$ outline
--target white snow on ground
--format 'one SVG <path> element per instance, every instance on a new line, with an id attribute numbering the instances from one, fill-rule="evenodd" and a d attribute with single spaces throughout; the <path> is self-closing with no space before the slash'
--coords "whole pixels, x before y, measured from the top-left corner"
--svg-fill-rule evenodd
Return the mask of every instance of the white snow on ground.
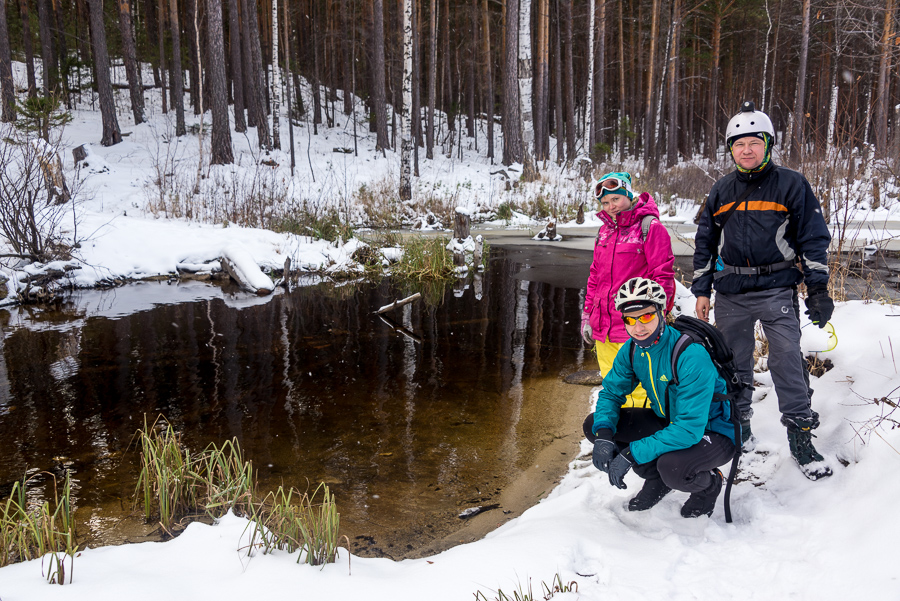
<path id="1" fill-rule="evenodd" d="M 428 558 L 402 561 L 352 557 L 343 549 L 337 563 L 320 568 L 297 564 L 297 554 L 278 553 L 247 558 L 245 520 L 229 515 L 213 527 L 195 523 L 174 541 L 83 550 L 74 562 L 74 584 L 61 587 L 45 583 L 39 560 L 0 568 L 0 597 L 5 601 L 54 599 L 94 601 L 157 598 L 241 600 L 264 594 L 272 598 L 406 600 L 469 600 L 477 590 L 494 600 L 499 589 L 509 596 L 530 583 L 537 598 L 558 574 L 563 583 L 577 582 L 577 593 L 557 594 L 556 599 L 610 600 L 899 599 L 900 575 L 896 567 L 896 542 L 900 536 L 900 522 L 894 514 L 900 493 L 900 429 L 878 424 L 878 417 L 893 410 L 886 401 L 876 406 L 872 399 L 900 400 L 900 310 L 892 306 L 854 301 L 838 305 L 832 321 L 840 339 L 837 348 L 820 356 L 831 359 L 836 367 L 814 382 L 814 405 L 822 416 L 815 443 L 836 471 L 832 477 L 815 483 L 804 478 L 791 459 L 768 373 L 756 374 L 763 385 L 756 396 L 754 431 L 759 440 L 756 452 L 744 458 L 744 474 L 751 478 L 735 485 L 732 495 L 733 524 L 725 524 L 721 498 L 712 518 L 683 519 L 678 511 L 686 495 L 674 492 L 647 513 L 628 513 L 626 503 L 640 486 L 640 478 L 629 473 L 626 492 L 614 488 L 591 464 L 588 454 L 574 461 L 559 486 L 545 500 L 484 538 Z M 804 336 L 805 351 L 819 350 L 827 334 Z M 589 406 L 588 393 L 572 400 Z M 582 440 L 582 451 L 589 453 L 589 444 Z"/>
<path id="2" fill-rule="evenodd" d="M 627 475 L 628 491 L 615 489 L 587 458 L 574 460 L 562 482 L 545 500 L 481 540 L 425 559 L 399 561 L 352 557 L 343 550 L 337 563 L 320 568 L 297 564 L 297 557 L 283 553 L 249 558 L 243 542 L 247 521 L 229 515 L 213 527 L 195 523 L 174 541 L 83 550 L 74 561 L 74 584 L 61 587 L 46 584 L 38 560 L 0 568 L 1 601 L 186 599 L 244 600 L 261 596 L 275 598 L 457 601 L 481 591 L 489 599 L 531 587 L 538 598 L 558 574 L 563 583 L 577 582 L 577 592 L 555 595 L 555 599 L 615 600 L 900 599 L 900 578 L 896 558 L 900 519 L 893 515 L 900 497 L 900 429 L 878 419 L 890 413 L 900 398 L 900 308 L 855 301 L 839 304 L 832 321 L 840 339 L 837 348 L 824 354 L 836 367 L 814 382 L 814 404 L 822 419 L 815 443 L 835 469 L 834 476 L 818 483 L 806 480 L 791 460 L 768 373 L 759 373 L 753 426 L 760 443 L 743 465 L 751 480 L 737 484 L 732 494 L 733 525 L 724 522 L 721 500 L 712 518 L 685 520 L 678 514 L 685 495 L 672 493 L 648 513 L 629 514 L 625 504 L 641 485 L 635 474 Z M 146 208 L 160 152 L 169 153 L 171 165 L 190 180 L 197 167 L 196 136 L 162 146 L 159 141 L 170 126 L 150 103 L 151 124 L 131 127 L 124 110 L 120 117 L 126 141 L 110 148 L 99 147 L 99 115 L 79 110 L 66 132 L 63 159 L 69 176 L 75 174 L 70 149 L 85 142 L 94 142 L 83 174 L 88 195 L 65 230 L 81 244 L 73 283 L 85 287 L 104 280 L 176 273 L 177 265 L 201 266 L 220 259 L 225 248 L 239 245 L 263 268 L 278 268 L 289 255 L 294 265 L 314 269 L 345 264 L 356 242 L 337 245 L 269 231 L 167 218 Z M 307 199 L 347 199 L 352 191 L 398 181 L 396 154 L 377 154 L 364 122 L 360 122 L 359 157 L 333 152 L 336 147 L 353 148 L 352 124 L 339 114 L 340 126 L 309 137 L 309 126 L 297 127 L 297 178 L 290 189 Z M 463 159 L 450 159 L 436 148 L 435 161 L 421 160 L 415 195 L 437 195 L 472 212 L 522 197 L 505 190 L 506 177 L 516 180 L 518 171 L 495 165 L 466 147 Z M 90 305 L 91 293 L 85 291 L 90 314 L 114 314 L 173 299 L 167 284 L 155 282 L 120 290 L 113 303 Z M 587 198 L 586 186 L 562 170 L 551 168 L 541 183 L 552 197 Z M 897 219 L 900 207 L 896 201 L 890 207 L 856 217 L 873 225 Z M 244 166 L 256 147 L 251 135 L 234 135 L 234 148 Z M 202 283 L 174 287 L 185 299 L 222 292 Z M 806 350 L 821 350 L 821 334 L 803 330 Z M 497 227 L 535 224 L 518 211 L 509 222 L 497 221 Z M 696 207 L 679 205 L 674 221 L 692 219 Z M 573 397 L 589 411 L 592 394 Z M 274 154 L 284 175 L 287 154 Z"/>

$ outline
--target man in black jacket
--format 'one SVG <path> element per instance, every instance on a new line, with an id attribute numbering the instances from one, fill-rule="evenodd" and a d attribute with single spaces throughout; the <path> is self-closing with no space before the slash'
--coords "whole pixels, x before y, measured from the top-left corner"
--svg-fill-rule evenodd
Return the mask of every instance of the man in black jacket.
<path id="1" fill-rule="evenodd" d="M 827 251 L 831 238 L 818 202 L 807 180 L 799 173 L 776 165 L 770 160 L 775 133 L 770 119 L 747 101 L 727 125 L 726 141 L 737 169 L 715 182 L 700 216 L 693 259 L 694 273 L 691 290 L 697 298 L 696 315 L 708 322 L 712 287 L 716 290 L 716 324 L 732 348 L 742 378 L 752 382 L 756 320 L 760 321 L 769 344 L 768 364 L 778 398 L 782 424 L 786 426 L 791 453 L 806 476 L 813 480 L 832 475 L 831 469 L 812 444 L 812 430 L 819 425 L 818 414 L 811 409 L 811 389 L 800 346 L 798 284 L 805 281 L 808 294 L 805 304 L 811 321 L 824 329 L 835 307 L 828 293 Z M 751 450 L 756 441 L 750 431 L 751 393 L 750 389 L 737 401 L 741 414 L 744 449 Z"/>

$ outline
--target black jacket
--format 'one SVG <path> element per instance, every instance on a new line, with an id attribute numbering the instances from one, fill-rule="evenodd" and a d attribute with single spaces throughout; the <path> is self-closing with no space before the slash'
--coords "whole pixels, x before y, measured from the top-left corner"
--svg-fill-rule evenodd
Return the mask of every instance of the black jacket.
<path id="1" fill-rule="evenodd" d="M 805 280 L 808 286 L 815 288 L 828 286 L 827 251 L 832 237 L 822 215 L 820 205 L 805 177 L 798 172 L 770 163 L 762 172 L 754 174 L 746 174 L 736 170 L 718 180 L 714 185 L 702 210 L 696 235 L 693 260 L 694 272 L 691 290 L 697 296 L 709 296 L 714 282 L 714 273 L 726 266 L 758 267 L 785 262 L 799 263 L 802 268 L 794 267 L 779 269 L 770 273 L 753 275 L 730 273 L 715 279 L 715 290 L 728 294 L 793 286 Z M 729 217 L 723 232 L 721 224 L 725 213 L 747 188 L 760 181 L 760 187 L 746 198 Z"/>

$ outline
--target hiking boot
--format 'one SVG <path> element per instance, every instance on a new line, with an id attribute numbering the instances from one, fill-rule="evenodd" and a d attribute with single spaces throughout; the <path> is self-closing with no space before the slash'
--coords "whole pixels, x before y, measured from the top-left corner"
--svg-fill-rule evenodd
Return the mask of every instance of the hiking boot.
<path id="1" fill-rule="evenodd" d="M 824 458 L 815 448 L 812 441 L 812 429 L 818 425 L 818 416 L 807 418 L 790 418 L 783 415 L 781 421 L 787 428 L 787 435 L 791 454 L 797 463 L 802 473 L 812 481 L 831 476 L 833 472 L 826 462 Z"/>
<path id="2" fill-rule="evenodd" d="M 741 449 L 743 453 L 747 453 L 751 452 L 755 449 L 757 442 L 756 437 L 752 434 L 750 418 L 753 416 L 753 410 L 752 409 L 741 413 L 740 417 L 741 435 Z"/>
<path id="3" fill-rule="evenodd" d="M 686 518 L 691 518 L 698 517 L 702 515 L 711 516 L 714 510 L 717 498 L 722 488 L 724 478 L 720 470 L 715 469 L 710 472 L 712 478 L 712 482 L 707 488 L 699 492 L 692 493 L 684 504 L 681 510 L 681 515 Z"/>
<path id="4" fill-rule="evenodd" d="M 646 479 L 639 493 L 628 502 L 628 511 L 644 511 L 649 509 L 656 505 L 665 495 L 669 493 L 672 489 L 665 485 L 660 478 Z"/>

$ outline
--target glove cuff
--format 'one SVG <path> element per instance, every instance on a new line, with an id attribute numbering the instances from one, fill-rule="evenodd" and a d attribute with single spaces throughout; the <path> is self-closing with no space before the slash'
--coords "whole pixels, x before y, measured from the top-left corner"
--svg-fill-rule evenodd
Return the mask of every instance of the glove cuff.
<path id="1" fill-rule="evenodd" d="M 597 430 L 595 434 L 595 440 L 602 440 L 613 441 L 613 437 L 614 435 L 612 430 L 608 428 L 602 428 Z"/>
<path id="2" fill-rule="evenodd" d="M 620 453 L 625 459 L 629 461 L 629 463 L 634 464 L 635 462 L 634 458 L 629 446 L 626 446 Z"/>
<path id="3" fill-rule="evenodd" d="M 828 295 L 828 288 L 827 284 L 820 284 L 816 285 L 807 285 L 808 296 Z"/>

